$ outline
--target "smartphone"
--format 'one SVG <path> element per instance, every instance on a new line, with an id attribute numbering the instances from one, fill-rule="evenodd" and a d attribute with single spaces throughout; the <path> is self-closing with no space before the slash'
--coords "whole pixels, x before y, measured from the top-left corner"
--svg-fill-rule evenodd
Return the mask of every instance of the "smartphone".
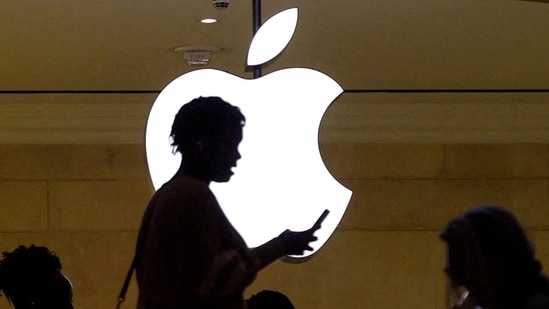
<path id="1" fill-rule="evenodd" d="M 326 208 L 320 216 L 315 223 L 312 228 L 317 229 L 319 229 L 320 228 L 322 223 L 325 219 L 329 213 L 329 210 L 327 209 Z"/>

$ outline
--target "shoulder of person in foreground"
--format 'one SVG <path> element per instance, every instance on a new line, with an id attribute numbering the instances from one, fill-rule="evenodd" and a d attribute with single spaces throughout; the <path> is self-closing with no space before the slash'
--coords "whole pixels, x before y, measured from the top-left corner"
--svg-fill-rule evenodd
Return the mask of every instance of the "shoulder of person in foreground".
<path id="1" fill-rule="evenodd" d="M 524 309 L 549 309 L 549 295 L 541 293 L 536 293 L 528 300 L 524 307 Z"/>
<path id="2" fill-rule="evenodd" d="M 524 309 L 549 309 L 549 277 L 545 276 L 546 275 L 542 275 L 538 277 L 539 280 L 536 289 L 535 293 L 528 299 L 524 306 Z"/>

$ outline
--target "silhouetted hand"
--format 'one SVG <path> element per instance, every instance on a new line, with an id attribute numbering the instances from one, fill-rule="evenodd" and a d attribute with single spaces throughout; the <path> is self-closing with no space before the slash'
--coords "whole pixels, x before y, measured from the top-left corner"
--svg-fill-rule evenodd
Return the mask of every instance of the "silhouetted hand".
<path id="1" fill-rule="evenodd" d="M 284 247 L 287 255 L 303 255 L 305 250 L 309 251 L 313 250 L 309 243 L 317 240 L 317 237 L 313 235 L 321 226 L 316 226 L 308 230 L 300 232 L 296 232 L 288 230 L 286 230 L 281 234 L 279 236 Z"/>
<path id="2" fill-rule="evenodd" d="M 318 239 L 313 234 L 321 227 L 322 223 L 329 213 L 329 209 L 325 209 L 323 212 L 311 228 L 305 231 L 301 232 L 295 232 L 288 230 L 284 231 L 279 237 L 285 249 L 286 255 L 303 255 L 305 250 L 312 251 L 313 249 L 309 244 Z"/>

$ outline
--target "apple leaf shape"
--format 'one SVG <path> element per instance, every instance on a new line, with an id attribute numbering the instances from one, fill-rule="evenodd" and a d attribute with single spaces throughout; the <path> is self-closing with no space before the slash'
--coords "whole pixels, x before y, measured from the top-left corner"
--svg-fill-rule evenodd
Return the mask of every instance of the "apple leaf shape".
<path id="1" fill-rule="evenodd" d="M 276 57 L 287 45 L 290 41 L 297 26 L 298 14 L 298 8 L 291 8 L 277 14 L 268 19 L 258 30 L 252 40 L 248 53 L 247 64 L 250 66 L 254 66 L 262 64 Z"/>

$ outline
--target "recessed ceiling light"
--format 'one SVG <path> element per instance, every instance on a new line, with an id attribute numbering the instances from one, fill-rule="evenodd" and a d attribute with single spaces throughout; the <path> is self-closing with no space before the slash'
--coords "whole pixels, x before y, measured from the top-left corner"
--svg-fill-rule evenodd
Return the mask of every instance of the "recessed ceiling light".
<path id="1" fill-rule="evenodd" d="M 202 23 L 207 24 L 216 23 L 217 21 L 217 19 L 211 18 L 206 18 L 199 21 Z"/>

